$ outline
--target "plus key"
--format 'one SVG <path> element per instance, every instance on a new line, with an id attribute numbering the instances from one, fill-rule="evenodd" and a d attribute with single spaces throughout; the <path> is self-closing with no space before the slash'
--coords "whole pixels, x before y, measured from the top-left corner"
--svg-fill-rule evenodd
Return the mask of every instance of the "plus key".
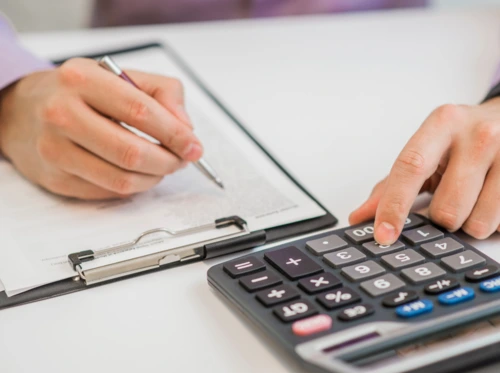
<path id="1" fill-rule="evenodd" d="M 322 267 L 296 247 L 289 247 L 265 253 L 264 258 L 280 271 L 292 279 L 296 279 L 322 272 Z"/>

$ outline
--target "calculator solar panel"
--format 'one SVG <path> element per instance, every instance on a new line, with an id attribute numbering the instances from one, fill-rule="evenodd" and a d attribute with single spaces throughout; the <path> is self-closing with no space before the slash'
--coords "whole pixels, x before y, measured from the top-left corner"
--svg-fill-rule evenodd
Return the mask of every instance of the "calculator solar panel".
<path id="1" fill-rule="evenodd" d="M 345 332 L 363 330 L 363 326 L 383 325 L 392 327 L 423 324 L 478 307 L 486 314 L 500 311 L 500 276 L 498 263 L 447 231 L 436 226 L 420 215 L 412 214 L 407 219 L 403 233 L 394 245 L 380 245 L 374 241 L 372 222 L 311 236 L 248 255 L 213 267 L 208 272 L 209 282 L 255 322 L 297 356 L 297 351 L 311 341 L 327 341 L 323 337 Z M 363 342 L 381 335 L 376 329 L 365 330 L 355 342 Z M 325 368 L 318 371 L 343 371 Z M 305 365 L 317 367 L 310 361 Z"/>

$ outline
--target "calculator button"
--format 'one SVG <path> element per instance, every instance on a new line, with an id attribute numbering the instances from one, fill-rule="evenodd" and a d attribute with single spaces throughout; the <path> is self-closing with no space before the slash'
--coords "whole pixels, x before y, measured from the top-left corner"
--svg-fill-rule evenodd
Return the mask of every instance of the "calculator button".
<path id="1" fill-rule="evenodd" d="M 299 292 L 291 287 L 287 285 L 284 285 L 276 287 L 266 290 L 257 293 L 256 298 L 267 307 L 280 303 L 288 301 L 299 298 L 300 296 Z"/>
<path id="2" fill-rule="evenodd" d="M 396 307 L 407 303 L 412 302 L 418 299 L 418 295 L 415 291 L 409 290 L 405 290 L 407 291 L 400 291 L 394 294 L 390 295 L 386 297 L 382 300 L 382 304 L 387 307 Z"/>
<path id="3" fill-rule="evenodd" d="M 292 279 L 308 276 L 322 271 L 322 267 L 305 254 L 295 247 L 289 247 L 270 252 L 265 253 L 265 258 L 282 272 Z"/>
<path id="4" fill-rule="evenodd" d="M 464 287 L 458 289 L 447 292 L 440 295 L 438 297 L 439 302 L 444 305 L 453 305 L 471 300 L 476 296 L 473 289 L 469 287 Z"/>
<path id="5" fill-rule="evenodd" d="M 355 265 L 343 268 L 341 272 L 342 274 L 352 281 L 357 281 L 365 279 L 379 275 L 385 273 L 385 269 L 375 262 L 373 261 L 367 261 L 362 263 Z"/>
<path id="6" fill-rule="evenodd" d="M 303 337 L 318 333 L 330 329 L 332 325 L 332 320 L 330 316 L 323 314 L 313 316 L 303 320 L 296 321 L 292 326 L 292 330 L 295 335 Z"/>
<path id="7" fill-rule="evenodd" d="M 351 321 L 365 317 L 370 315 L 374 313 L 374 309 L 371 305 L 367 304 L 362 304 L 360 305 L 354 306 L 350 308 L 344 309 L 343 311 L 339 313 L 338 318 L 343 321 Z"/>
<path id="8" fill-rule="evenodd" d="M 301 288 L 309 294 L 316 293 L 342 285 L 341 282 L 337 277 L 330 273 L 321 273 L 311 277 L 305 278 L 300 280 L 298 284 L 300 288 Z"/>
<path id="9" fill-rule="evenodd" d="M 411 249 L 408 249 L 397 253 L 386 255 L 381 258 L 383 262 L 391 268 L 391 269 L 396 270 L 417 264 L 422 263 L 426 260 L 422 255 Z"/>
<path id="10" fill-rule="evenodd" d="M 360 286 L 363 290 L 373 297 L 375 297 L 389 293 L 395 291 L 404 287 L 405 283 L 400 279 L 393 274 L 387 274 L 371 280 L 366 281 L 361 283 Z"/>
<path id="11" fill-rule="evenodd" d="M 465 252 L 445 257 L 441 260 L 444 265 L 454 272 L 459 272 L 485 263 L 487 261 L 482 257 L 474 252 L 470 250 L 463 251 Z"/>
<path id="12" fill-rule="evenodd" d="M 335 268 L 339 268 L 346 265 L 360 262 L 366 259 L 366 255 L 360 251 L 352 247 L 350 247 L 336 252 L 330 253 L 324 255 L 323 259 L 326 263 Z"/>
<path id="13" fill-rule="evenodd" d="M 328 252 L 346 247 L 349 244 L 337 235 L 331 235 L 325 237 L 306 242 L 306 246 L 310 251 L 316 255 L 322 255 Z"/>
<path id="14" fill-rule="evenodd" d="M 403 232 L 402 236 L 407 240 L 414 246 L 419 244 L 443 237 L 445 235 L 440 231 L 434 227 L 430 225 L 424 225 L 424 226 Z"/>
<path id="15" fill-rule="evenodd" d="M 449 277 L 451 278 L 447 278 L 439 280 L 438 280 L 427 285 L 424 289 L 424 290 L 427 294 L 434 295 L 442 293 L 446 291 L 448 291 L 458 287 L 460 285 L 458 281 L 456 279 Z"/>
<path id="16" fill-rule="evenodd" d="M 490 293 L 492 293 L 500 291 L 500 277 L 497 277 L 492 279 L 484 281 L 480 284 L 480 289 L 485 292 Z"/>
<path id="17" fill-rule="evenodd" d="M 420 300 L 400 306 L 396 308 L 396 314 L 401 317 L 405 318 L 409 318 L 421 315 L 432 311 L 434 307 L 432 301 L 424 299 Z"/>
<path id="18" fill-rule="evenodd" d="M 341 287 L 343 288 L 336 289 L 320 295 L 316 298 L 319 303 L 327 309 L 329 310 L 341 307 L 357 302 L 361 300 L 361 298 L 358 293 L 346 287 Z"/>
<path id="19" fill-rule="evenodd" d="M 410 214 L 407 218 L 406 220 L 403 228 L 404 230 L 413 228 L 423 224 L 424 220 L 421 218 L 413 214 Z"/>
<path id="20" fill-rule="evenodd" d="M 307 300 L 297 300 L 277 307 L 273 309 L 274 314 L 280 318 L 283 322 L 289 322 L 317 314 L 318 310 Z"/>
<path id="21" fill-rule="evenodd" d="M 499 270 L 496 266 L 492 265 L 488 265 L 488 266 L 474 270 L 471 270 L 465 273 L 465 279 L 470 282 L 478 282 L 492 277 L 498 274 Z"/>
<path id="22" fill-rule="evenodd" d="M 372 255 L 375 256 L 379 256 L 401 250 L 405 248 L 405 245 L 400 241 L 396 241 L 394 244 L 390 245 L 381 245 L 378 243 L 374 241 L 370 242 L 368 242 L 363 244 L 363 248 L 367 251 Z"/>
<path id="23" fill-rule="evenodd" d="M 255 257 L 246 257 L 244 258 L 238 259 L 227 263 L 223 265 L 224 271 L 228 273 L 231 277 L 235 278 L 244 275 L 256 272 L 265 269 L 265 264 Z"/>
<path id="24" fill-rule="evenodd" d="M 349 229 L 345 231 L 345 235 L 352 241 L 357 244 L 360 244 L 369 241 L 373 240 L 374 235 L 373 237 L 374 229 L 373 224 L 369 224 L 367 225 L 352 229 Z"/>
<path id="25" fill-rule="evenodd" d="M 262 271 L 255 274 L 250 275 L 240 278 L 239 282 L 246 290 L 250 292 L 263 289 L 272 286 L 281 284 L 282 280 L 275 274 L 271 272 L 266 270 L 267 271 Z"/>
<path id="26" fill-rule="evenodd" d="M 421 245 L 421 248 L 426 254 L 435 259 L 458 252 L 463 251 L 464 246 L 455 240 L 449 237 L 432 242 Z"/>
<path id="27" fill-rule="evenodd" d="M 414 284 L 418 284 L 434 279 L 444 276 L 447 273 L 441 268 L 433 263 L 425 263 L 427 264 L 418 265 L 414 267 L 403 269 L 401 272 L 402 275 Z"/>

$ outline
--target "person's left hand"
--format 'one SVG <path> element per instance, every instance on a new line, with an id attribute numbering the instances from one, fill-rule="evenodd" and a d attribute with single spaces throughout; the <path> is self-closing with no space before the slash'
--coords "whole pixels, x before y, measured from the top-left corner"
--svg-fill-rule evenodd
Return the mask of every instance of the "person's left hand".
<path id="1" fill-rule="evenodd" d="M 478 106 L 445 105 L 438 108 L 429 116 L 403 149 L 393 166 L 388 177 L 376 185 L 367 201 L 350 215 L 349 220 L 350 224 L 356 224 L 371 219 L 375 216 L 374 233 L 376 242 L 386 245 L 394 243 L 401 233 L 406 218 L 418 194 L 425 191 L 434 193 L 429 209 L 429 217 L 435 222 L 450 231 L 455 231 L 461 228 L 470 235 L 479 239 L 485 239 L 500 228 L 500 98 L 494 98 Z"/>

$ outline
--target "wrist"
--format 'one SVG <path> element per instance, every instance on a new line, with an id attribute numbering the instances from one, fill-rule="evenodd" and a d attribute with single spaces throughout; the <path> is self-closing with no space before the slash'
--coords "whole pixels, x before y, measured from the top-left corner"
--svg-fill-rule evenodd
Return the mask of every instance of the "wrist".
<path id="1" fill-rule="evenodd" d="M 10 96 L 16 85 L 20 80 L 14 82 L 1 90 L 0 91 L 0 155 L 5 157 L 6 155 L 4 150 L 5 148 L 5 135 L 7 123 L 7 114 L 9 110 L 10 104 Z"/>

